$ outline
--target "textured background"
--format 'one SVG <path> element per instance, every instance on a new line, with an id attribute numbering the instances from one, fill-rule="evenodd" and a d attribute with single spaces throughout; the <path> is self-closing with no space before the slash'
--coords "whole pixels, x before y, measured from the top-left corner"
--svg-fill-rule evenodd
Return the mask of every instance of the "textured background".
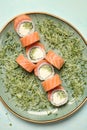
<path id="1" fill-rule="evenodd" d="M 0 0 L 0 31 L 6 23 L 11 19 L 19 14 L 25 13 L 28 12 L 35 12 L 37 11 L 42 12 L 46 12 L 59 16 L 64 19 L 66 20 L 76 27 L 82 34 L 87 41 L 87 0 L 2 0 L 2 1 Z M 42 125 L 40 124 L 35 124 L 27 122 L 24 121 L 16 117 L 5 109 L 1 102 L 0 104 L 0 130 L 20 130 L 18 129 L 25 130 L 23 129 L 30 130 L 51 130 L 55 129 L 56 130 L 86 130 L 87 128 L 87 103 L 85 103 L 85 104 L 80 110 L 70 117 L 62 121 L 57 122 L 55 123 Z"/>

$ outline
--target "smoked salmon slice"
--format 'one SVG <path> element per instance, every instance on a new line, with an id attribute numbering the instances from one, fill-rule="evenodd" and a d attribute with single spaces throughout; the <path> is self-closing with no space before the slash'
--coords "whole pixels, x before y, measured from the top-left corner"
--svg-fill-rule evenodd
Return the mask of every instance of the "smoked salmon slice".
<path id="1" fill-rule="evenodd" d="M 59 87 L 62 83 L 62 82 L 58 74 L 55 74 L 54 76 L 42 82 L 42 85 L 45 91 L 47 92 L 57 87 L 58 85 Z"/>
<path id="2" fill-rule="evenodd" d="M 60 56 L 59 56 L 51 50 L 49 51 L 48 52 L 45 58 L 48 62 L 58 69 L 60 70 L 64 63 L 64 59 Z"/>
<path id="3" fill-rule="evenodd" d="M 35 43 L 36 41 L 37 43 L 40 39 L 38 32 L 34 32 L 30 34 L 26 36 L 25 35 L 22 39 L 21 37 L 20 40 L 22 44 L 23 47 L 26 47 Z"/>
<path id="4" fill-rule="evenodd" d="M 14 23 L 14 29 L 16 30 L 19 24 L 24 21 L 27 20 L 32 21 L 32 20 L 28 15 L 22 14 L 24 15 L 19 15 L 19 16 L 15 18 Z"/>
<path id="5" fill-rule="evenodd" d="M 28 60 L 28 59 L 23 56 L 23 54 L 21 54 L 17 57 L 16 61 L 19 65 L 27 71 L 30 72 L 32 72 L 35 67 L 35 64 L 34 64 Z"/>

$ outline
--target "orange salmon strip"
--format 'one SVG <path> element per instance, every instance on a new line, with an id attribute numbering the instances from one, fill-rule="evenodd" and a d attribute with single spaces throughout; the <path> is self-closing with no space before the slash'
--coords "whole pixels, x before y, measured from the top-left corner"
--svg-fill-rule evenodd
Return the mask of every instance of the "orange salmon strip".
<path id="1" fill-rule="evenodd" d="M 62 84 L 62 82 L 58 74 L 55 74 L 54 76 L 42 82 L 42 85 L 45 91 L 47 92 L 53 89 Z"/>
<path id="2" fill-rule="evenodd" d="M 21 54 L 17 57 L 16 61 L 19 65 L 27 71 L 30 72 L 32 72 L 35 67 L 35 64 L 34 64 L 28 60 L 28 59 L 23 56 L 23 54 Z"/>
<path id="3" fill-rule="evenodd" d="M 64 59 L 60 56 L 59 56 L 51 50 L 49 51 L 48 52 L 45 58 L 48 62 L 54 66 L 59 69 L 61 69 L 61 67 L 62 67 L 64 63 Z"/>
<path id="4" fill-rule="evenodd" d="M 27 20 L 32 21 L 30 17 L 27 15 L 26 15 L 22 14 L 24 15 L 19 15 L 19 16 L 15 18 L 14 23 L 14 29 L 16 30 L 18 25 L 23 21 Z"/>
<path id="5" fill-rule="evenodd" d="M 22 44 L 23 47 L 27 47 L 27 46 L 31 45 L 40 40 L 40 38 L 38 34 L 38 32 L 34 32 L 22 38 L 20 38 L 20 40 Z"/>
<path id="6" fill-rule="evenodd" d="M 31 45 L 32 46 L 27 46 L 26 49 L 26 55 L 28 53 L 29 49 L 35 46 L 39 47 L 45 50 L 45 49 L 44 45 L 39 42 L 37 42 Z"/>
<path id="7" fill-rule="evenodd" d="M 37 77 L 38 75 L 38 68 L 41 64 L 45 63 L 49 63 L 45 60 L 43 60 L 39 61 L 36 65 L 36 66 L 34 70 L 34 73 Z"/>

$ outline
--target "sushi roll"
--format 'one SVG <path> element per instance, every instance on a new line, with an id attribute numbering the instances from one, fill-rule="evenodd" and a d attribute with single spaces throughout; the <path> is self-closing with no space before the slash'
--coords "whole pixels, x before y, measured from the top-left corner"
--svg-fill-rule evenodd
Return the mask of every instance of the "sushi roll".
<path id="1" fill-rule="evenodd" d="M 34 25 L 31 18 L 27 15 L 22 15 L 18 16 L 16 19 L 15 17 L 14 24 L 14 28 L 20 37 L 23 37 L 27 35 L 32 33 L 33 31 L 34 33 Z"/>
<path id="2" fill-rule="evenodd" d="M 49 51 L 48 52 L 45 58 L 48 62 L 58 69 L 60 70 L 62 67 L 64 63 L 64 59 L 60 56 L 59 56 L 51 50 Z"/>
<path id="3" fill-rule="evenodd" d="M 48 92 L 48 99 L 51 103 L 53 105 L 58 107 L 63 105 L 67 103 L 68 101 L 68 92 L 67 94 L 66 90 L 63 90 L 65 89 L 61 86 L 59 86 L 54 89 Z"/>
<path id="4" fill-rule="evenodd" d="M 26 71 L 31 72 L 34 70 L 35 66 L 36 65 L 31 62 L 26 58 L 25 58 L 23 54 L 20 54 L 16 59 L 16 61 L 20 66 L 26 70 Z"/>
<path id="5" fill-rule="evenodd" d="M 29 46 L 39 41 L 40 39 L 38 32 L 34 32 L 30 34 L 21 38 L 20 39 L 22 46 L 25 47 Z"/>
<path id="6" fill-rule="evenodd" d="M 47 61 L 43 60 L 39 61 L 41 62 L 38 62 L 34 70 L 35 75 L 41 80 L 46 80 L 54 76 L 54 70 L 53 66 L 50 65 Z"/>
<path id="7" fill-rule="evenodd" d="M 41 83 L 45 91 L 47 92 L 57 87 L 58 85 L 59 87 L 62 83 L 62 82 L 58 74 L 55 74 L 55 75 L 48 79 L 47 79 Z"/>
<path id="8" fill-rule="evenodd" d="M 28 58 L 32 63 L 36 63 L 43 59 L 44 59 L 45 55 L 45 50 L 44 45 L 39 42 L 36 43 L 30 46 L 26 47 L 26 53 Z"/>

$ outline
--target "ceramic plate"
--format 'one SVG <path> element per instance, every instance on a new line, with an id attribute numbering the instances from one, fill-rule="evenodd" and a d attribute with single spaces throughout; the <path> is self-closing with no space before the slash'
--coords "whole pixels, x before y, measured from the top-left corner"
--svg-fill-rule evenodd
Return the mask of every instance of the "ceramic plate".
<path id="1" fill-rule="evenodd" d="M 40 38 L 40 42 L 45 45 L 46 53 L 48 50 L 52 50 L 56 53 L 64 58 L 65 62 L 64 66 L 61 70 L 57 70 L 55 67 L 55 72 L 59 74 L 61 78 L 62 82 L 62 85 L 67 92 L 68 92 L 69 98 L 68 103 L 63 106 L 59 107 L 55 107 L 49 103 L 48 99 L 47 98 L 47 93 L 45 93 L 41 85 L 41 81 L 36 77 L 34 76 L 33 72 L 31 73 L 26 72 L 26 71 L 16 64 L 15 60 L 20 53 L 24 53 L 25 55 L 25 48 L 22 47 L 20 40 L 20 38 L 14 29 L 14 19 L 11 20 L 4 28 L 1 32 L 0 35 L 0 94 L 1 100 L 10 111 L 19 117 L 27 121 L 29 121 L 37 123 L 44 123 L 56 121 L 63 119 L 69 116 L 75 112 L 85 103 L 87 95 L 87 79 L 86 81 L 87 75 L 87 47 L 86 42 L 80 33 L 70 24 L 64 20 L 58 17 L 49 14 L 43 13 L 27 13 L 32 20 L 34 25 L 35 30 L 39 33 Z"/>

